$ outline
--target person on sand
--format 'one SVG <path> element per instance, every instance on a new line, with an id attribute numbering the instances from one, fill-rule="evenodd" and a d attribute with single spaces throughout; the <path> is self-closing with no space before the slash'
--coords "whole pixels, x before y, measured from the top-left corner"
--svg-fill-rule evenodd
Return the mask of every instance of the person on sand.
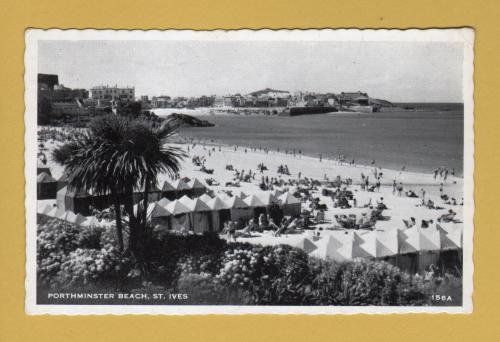
<path id="1" fill-rule="evenodd" d="M 375 185 L 378 193 L 379 192 L 380 192 L 381 183 L 380 178 L 377 178 L 376 184 Z"/>
<path id="2" fill-rule="evenodd" d="M 403 192 L 403 188 L 404 190 L 402 182 L 400 182 L 397 187 L 397 192 L 399 197 L 401 197 Z"/>
<path id="3" fill-rule="evenodd" d="M 424 188 L 421 188 L 421 195 L 422 201 L 425 201 L 425 198 L 426 192 Z"/>
<path id="4" fill-rule="evenodd" d="M 236 242 L 236 225 L 234 221 L 229 221 L 228 228 L 228 235 L 229 239 L 233 238 L 234 242 Z"/>
<path id="5" fill-rule="evenodd" d="M 397 184 L 395 178 L 393 181 L 392 190 L 393 188 L 392 192 L 394 196 L 395 195 L 397 187 Z"/>

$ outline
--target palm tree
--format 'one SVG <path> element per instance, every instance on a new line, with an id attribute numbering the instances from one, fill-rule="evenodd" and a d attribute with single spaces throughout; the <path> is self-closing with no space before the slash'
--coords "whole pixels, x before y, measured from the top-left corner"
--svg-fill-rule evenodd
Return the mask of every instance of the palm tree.
<path id="1" fill-rule="evenodd" d="M 165 173 L 172 175 L 178 172 L 180 167 L 180 161 L 185 155 L 182 149 L 167 144 L 180 126 L 173 120 L 166 120 L 159 128 L 144 120 L 134 120 L 114 115 L 108 115 L 94 120 L 90 123 L 87 131 L 77 136 L 71 141 L 52 151 L 54 160 L 64 166 L 67 174 L 69 186 L 79 191 L 83 190 L 102 195 L 109 195 L 114 207 L 116 220 L 117 238 L 120 250 L 124 250 L 121 206 L 123 205 L 127 214 L 130 232 L 128 249 L 134 253 L 138 253 L 148 232 L 147 225 L 148 190 L 156 183 L 158 174 Z M 143 202 L 138 205 L 138 210 L 134 211 L 132 198 L 134 190 L 139 188 L 144 190 Z"/>

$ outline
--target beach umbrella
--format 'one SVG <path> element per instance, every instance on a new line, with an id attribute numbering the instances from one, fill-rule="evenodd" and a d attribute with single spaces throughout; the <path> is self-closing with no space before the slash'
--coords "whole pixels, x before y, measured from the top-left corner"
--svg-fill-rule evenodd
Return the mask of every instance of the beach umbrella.
<path id="1" fill-rule="evenodd" d="M 445 226 L 437 225 L 437 229 L 438 229 L 440 233 L 441 243 L 441 249 L 443 250 L 458 249 L 462 248 L 463 244 L 463 225 L 447 225 Z"/>
<path id="2" fill-rule="evenodd" d="M 312 241 L 305 237 L 301 239 L 295 246 L 302 249 L 303 250 L 308 254 L 319 248 L 312 242 Z"/>

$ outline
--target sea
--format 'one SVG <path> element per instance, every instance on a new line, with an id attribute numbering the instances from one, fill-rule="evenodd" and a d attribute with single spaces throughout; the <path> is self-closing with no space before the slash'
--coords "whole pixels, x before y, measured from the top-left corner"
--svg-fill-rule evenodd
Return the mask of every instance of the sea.
<path id="1" fill-rule="evenodd" d="M 183 128 L 180 133 L 187 137 L 208 142 L 253 147 L 296 151 L 306 155 L 328 159 L 335 159 L 340 153 L 349 161 L 354 160 L 356 164 L 371 165 L 374 160 L 376 165 L 390 169 L 423 172 L 429 172 L 438 167 L 454 169 L 457 176 L 461 176 L 463 172 L 464 128 L 464 112 L 462 104 L 436 103 L 406 103 L 397 105 L 405 109 L 376 113 L 337 113 L 308 115 L 291 117 L 269 116 L 211 115 L 196 115 L 201 119 L 215 123 L 214 127 Z"/>

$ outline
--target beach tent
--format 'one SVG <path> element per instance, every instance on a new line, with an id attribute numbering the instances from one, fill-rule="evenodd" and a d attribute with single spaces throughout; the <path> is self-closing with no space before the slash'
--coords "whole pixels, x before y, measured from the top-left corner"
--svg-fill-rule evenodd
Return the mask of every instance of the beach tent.
<path id="1" fill-rule="evenodd" d="M 394 256 L 398 254 L 398 235 L 396 230 L 390 230 L 388 231 L 355 231 L 354 236 L 353 251 L 354 257 L 369 258 L 382 258 Z"/>
<path id="2" fill-rule="evenodd" d="M 229 206 L 231 214 L 231 221 L 235 221 L 243 224 L 251 218 L 253 217 L 253 212 L 251 208 L 249 208 L 248 204 L 238 196 L 235 196 L 227 198 L 226 203 Z"/>
<path id="3" fill-rule="evenodd" d="M 192 228 L 195 233 L 201 233 L 205 231 L 212 231 L 213 229 L 211 217 L 211 210 L 209 206 L 204 202 L 198 198 L 192 200 L 190 209 L 193 211 L 190 213 L 191 217 Z"/>
<path id="4" fill-rule="evenodd" d="M 438 225 L 436 226 L 439 231 L 441 240 L 441 250 L 453 250 L 462 248 L 463 232 L 463 225 L 458 225 L 452 224 L 454 225 L 442 225 L 444 226 Z"/>
<path id="5" fill-rule="evenodd" d="M 224 223 L 231 219 L 231 207 L 218 196 L 208 201 L 207 205 L 211 210 L 211 214 L 212 226 L 215 231 L 220 231 L 223 229 Z"/>
<path id="6" fill-rule="evenodd" d="M 301 201 L 297 198 L 291 193 L 290 192 L 286 192 L 279 196 L 278 200 L 283 211 L 283 215 L 286 216 L 291 216 L 293 217 L 300 216 L 301 212 Z"/>
<path id="7" fill-rule="evenodd" d="M 354 237 L 353 232 L 345 232 L 334 232 L 330 235 L 326 244 L 325 252 L 325 256 L 327 259 L 331 259 L 338 262 L 344 262 L 342 261 L 352 260 L 354 256 L 353 257 Z"/>
<path id="8" fill-rule="evenodd" d="M 441 246 L 440 238 L 440 234 L 438 230 L 434 228 L 428 228 L 424 229 L 417 227 L 413 227 L 405 230 L 399 230 L 399 234 L 398 238 L 399 244 L 399 253 L 402 254 L 419 252 L 440 250 Z"/>
<path id="9" fill-rule="evenodd" d="M 57 180 L 57 191 L 58 191 L 68 185 L 68 178 L 66 174 L 67 173 L 63 173 Z"/>
<path id="10" fill-rule="evenodd" d="M 167 181 L 166 180 L 163 184 L 161 191 L 162 196 L 166 198 L 171 201 L 176 199 L 177 197 L 176 190 L 174 186 L 170 183 Z"/>
<path id="11" fill-rule="evenodd" d="M 165 197 L 164 197 L 158 201 L 157 204 L 161 206 L 166 207 L 171 201 L 169 200 Z"/>
<path id="12" fill-rule="evenodd" d="M 261 201 L 259 197 L 254 194 L 252 194 L 243 200 L 251 210 L 252 216 L 254 220 L 258 220 L 258 217 L 262 214 L 267 214 L 267 206 Z"/>
<path id="13" fill-rule="evenodd" d="M 436 264 L 439 259 L 439 252 L 441 245 L 440 232 L 435 228 L 427 228 L 423 229 L 418 227 L 414 227 L 404 230 L 399 230 L 398 236 L 399 248 L 399 254 L 397 257 L 397 265 L 398 267 L 411 273 L 420 272 L 426 269 L 431 264 Z"/>
<path id="14" fill-rule="evenodd" d="M 51 176 L 52 176 L 51 171 L 47 164 L 40 161 L 38 161 L 37 164 L 37 175 L 38 175 L 44 172 Z"/>
<path id="15" fill-rule="evenodd" d="M 92 199 L 89 193 L 82 191 L 77 191 L 72 188 L 68 188 L 68 185 L 57 192 L 57 207 L 58 207 L 65 211 L 70 210 L 75 213 L 79 213 L 85 216 L 90 215 L 90 207 L 92 203 Z"/>
<path id="16" fill-rule="evenodd" d="M 148 217 L 153 225 L 158 226 L 161 228 L 168 230 L 170 229 L 170 216 L 172 215 L 166 208 L 166 206 L 160 204 L 160 200 L 159 202 L 149 204 L 147 213 Z"/>
<path id="17" fill-rule="evenodd" d="M 51 199 L 55 199 L 57 195 L 57 181 L 49 174 L 45 172 L 41 172 L 37 177 L 37 200 Z"/>
<path id="18" fill-rule="evenodd" d="M 307 238 L 304 237 L 294 246 L 297 247 L 303 250 L 308 254 L 319 248 L 312 242 L 312 241 Z"/>
<path id="19" fill-rule="evenodd" d="M 241 190 L 234 190 L 236 191 L 232 191 L 233 196 L 237 196 L 241 199 L 243 200 L 244 199 L 249 196 L 246 193 Z"/>
<path id="20" fill-rule="evenodd" d="M 191 226 L 190 217 L 189 213 L 192 211 L 178 200 L 174 200 L 166 206 L 166 210 L 171 213 L 170 220 L 170 225 L 171 229 L 178 231 L 188 231 Z"/>
<path id="21" fill-rule="evenodd" d="M 196 178 L 192 180 L 191 180 L 187 183 L 192 192 L 192 196 L 194 197 L 198 197 L 206 193 L 207 187 L 200 181 Z"/>
<path id="22" fill-rule="evenodd" d="M 175 198 L 180 198 L 183 196 L 193 197 L 193 192 L 189 185 L 181 179 L 178 179 L 173 182 L 170 184 L 174 187 L 176 196 Z"/>
<path id="23" fill-rule="evenodd" d="M 208 194 L 205 193 L 203 194 L 199 197 L 198 198 L 204 202 L 204 203 L 208 205 L 208 204 L 212 199 L 213 198 L 208 195 Z"/>

